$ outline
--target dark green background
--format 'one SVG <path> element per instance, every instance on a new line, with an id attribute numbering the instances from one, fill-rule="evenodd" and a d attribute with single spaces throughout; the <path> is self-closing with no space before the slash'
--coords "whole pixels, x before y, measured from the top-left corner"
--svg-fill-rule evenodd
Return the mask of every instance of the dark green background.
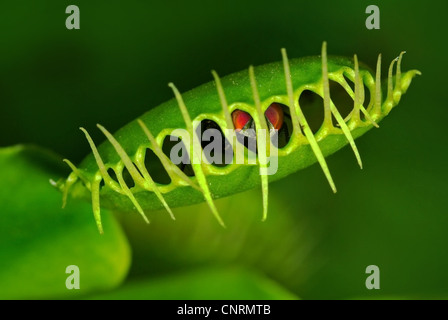
<path id="1" fill-rule="evenodd" d="M 446 74 L 446 15 L 448 4 L 443 1 L 231 1 L 168 1 L 163 4 L 146 1 L 99 2 L 85 1 L 20 1 L 3 3 L 0 13 L 0 147 L 20 143 L 34 143 L 53 150 L 77 163 L 89 152 L 89 147 L 78 127 L 85 126 L 97 141 L 104 139 L 94 125 L 99 122 L 112 131 L 173 96 L 166 83 L 173 81 L 182 92 L 211 80 L 210 70 L 215 69 L 222 75 L 241 70 L 252 64 L 256 65 L 281 59 L 280 48 L 285 46 L 290 57 L 320 54 L 322 41 L 327 41 L 329 54 L 352 56 L 355 52 L 362 61 L 373 67 L 379 52 L 387 63 L 404 50 L 403 70 L 418 68 L 424 75 L 415 79 L 406 95 L 378 130 L 373 130 L 357 141 L 365 168 L 359 171 L 351 151 L 347 148 L 330 157 L 328 162 L 338 187 L 338 193 L 333 195 L 317 165 L 272 184 L 270 213 L 267 222 L 261 224 L 257 211 L 261 197 L 254 192 L 220 201 L 221 211 L 228 205 L 235 207 L 222 215 L 231 222 L 228 230 L 216 229 L 212 221 L 206 223 L 207 229 L 196 227 L 210 215 L 205 206 L 175 210 L 179 220 L 174 224 L 160 217 L 149 227 L 131 217 L 120 216 L 129 235 L 134 254 L 129 281 L 157 278 L 168 274 L 209 266 L 244 266 L 265 274 L 301 298 L 442 297 L 447 296 L 448 240 L 446 142 L 447 135 Z M 365 268 L 373 263 L 381 269 L 381 290 L 368 291 L 365 287 Z M 79 5 L 81 13 L 81 30 L 65 29 L 65 7 L 71 4 Z M 365 10 L 368 4 L 377 4 L 381 11 L 381 30 L 366 30 Z M 223 257 L 236 246 L 241 246 L 239 253 Z M 283 254 L 271 254 L 287 246 Z"/>

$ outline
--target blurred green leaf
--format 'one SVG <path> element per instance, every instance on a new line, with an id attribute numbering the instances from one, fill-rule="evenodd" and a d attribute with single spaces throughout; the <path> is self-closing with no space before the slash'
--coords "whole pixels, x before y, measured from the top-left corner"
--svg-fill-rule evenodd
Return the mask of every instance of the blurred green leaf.
<path id="1" fill-rule="evenodd" d="M 177 300 L 230 300 L 277 299 L 288 300 L 297 299 L 299 298 L 276 283 L 259 274 L 242 269 L 229 268 L 225 269 L 200 269 L 193 272 L 189 272 L 153 279 L 149 279 L 142 282 L 133 281 L 115 291 L 89 297 L 93 299 L 144 299 Z"/>
<path id="2" fill-rule="evenodd" d="M 320 268 L 324 262 L 315 249 L 319 244 L 322 231 L 313 226 L 313 220 L 304 214 L 305 210 L 297 210 L 293 203 L 280 202 L 276 197 L 270 196 L 270 211 L 266 222 L 262 222 L 262 198 L 259 188 L 217 200 L 216 204 L 226 224 L 226 229 L 218 224 L 206 203 L 174 209 L 175 221 L 171 220 L 165 211 L 150 212 L 151 224 L 146 225 L 138 214 L 123 214 L 119 216 L 133 250 L 133 263 L 129 276 L 130 280 L 146 277 L 165 277 L 170 274 L 212 267 L 216 268 L 239 267 L 259 272 L 301 297 L 301 288 L 308 278 Z"/>
<path id="3" fill-rule="evenodd" d="M 99 236 L 93 219 L 91 206 L 87 203 L 70 202 L 65 210 L 61 210 L 61 194 L 50 185 L 49 178 L 57 178 L 65 172 L 60 169 L 60 160 L 51 153 L 35 147 L 15 146 L 1 149 L 0 150 L 0 299 L 31 298 L 76 297 L 90 292 L 109 289 L 120 284 L 126 275 L 130 264 L 130 249 L 120 227 L 112 215 L 105 213 L 103 220 L 105 235 Z M 75 265 L 79 267 L 80 275 L 80 290 L 67 290 L 66 285 L 66 278 L 71 275 L 65 273 L 68 265 Z"/>

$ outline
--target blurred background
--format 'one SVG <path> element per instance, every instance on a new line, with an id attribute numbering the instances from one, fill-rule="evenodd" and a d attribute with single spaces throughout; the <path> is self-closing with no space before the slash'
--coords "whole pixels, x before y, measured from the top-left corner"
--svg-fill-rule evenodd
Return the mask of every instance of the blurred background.
<path id="1" fill-rule="evenodd" d="M 402 70 L 417 69 L 424 75 L 416 78 L 398 106 L 379 126 L 356 141 L 364 163 L 364 170 L 359 170 L 350 148 L 345 148 L 327 159 L 338 189 L 337 195 L 332 193 L 319 166 L 315 165 L 274 183 L 270 187 L 270 209 L 268 221 L 261 223 L 261 194 L 259 189 L 217 201 L 228 229 L 220 228 L 205 205 L 175 209 L 177 221 L 172 223 L 164 212 L 149 213 L 153 221 L 148 227 L 137 215 L 117 215 L 131 253 L 129 269 L 124 268 L 113 289 L 93 286 L 85 297 L 120 298 L 305 298 L 447 298 L 448 240 L 446 141 L 448 137 L 444 70 L 446 65 L 445 14 L 448 10 L 448 3 L 441 1 L 282 1 L 172 1 L 160 3 L 133 0 L 119 3 L 82 1 L 46 1 L 4 2 L 0 15 L 0 147 L 24 143 L 38 145 L 78 163 L 91 150 L 78 128 L 84 126 L 96 141 L 105 140 L 94 125 L 99 122 L 113 131 L 173 96 L 166 83 L 173 81 L 182 92 L 212 80 L 210 70 L 216 69 L 221 76 L 241 70 L 248 66 L 281 60 L 280 48 L 286 47 L 290 58 L 319 54 L 323 41 L 328 41 L 328 54 L 350 56 L 356 53 L 361 61 L 374 68 L 378 54 L 382 53 L 384 75 L 390 61 L 405 49 Z M 374 3 L 380 8 L 380 30 L 365 29 L 366 7 Z M 366 290 L 367 265 L 377 265 L 381 272 L 381 290 Z M 80 30 L 66 30 L 66 7 L 73 3 L 80 8 Z M 86 220 L 94 226 L 91 212 L 85 210 Z M 4 236 L 2 250 L 9 251 L 8 238 Z M 0 203 L 0 214 L 7 215 L 9 209 Z M 35 297 L 40 295 L 28 295 L 25 287 L 21 296 Z M 41 292 L 42 298 L 57 294 Z M 8 278 L 13 279 L 16 275 L 9 269 Z M 3 221 L 0 228 L 4 231 L 9 228 Z M 6 185 L 0 192 L 6 194 Z"/>

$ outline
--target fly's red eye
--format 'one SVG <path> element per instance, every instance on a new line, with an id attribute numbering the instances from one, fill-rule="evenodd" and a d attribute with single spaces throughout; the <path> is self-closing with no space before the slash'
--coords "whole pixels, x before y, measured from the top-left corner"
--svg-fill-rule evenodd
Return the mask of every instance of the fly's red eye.
<path id="1" fill-rule="evenodd" d="M 240 130 L 244 128 L 252 118 L 249 114 L 243 111 L 239 110 L 234 110 L 236 111 L 232 112 L 232 118 L 234 126 L 236 130 Z"/>
<path id="2" fill-rule="evenodd" d="M 282 107 L 278 104 L 276 103 L 272 103 L 265 112 L 265 115 L 267 119 L 270 123 L 274 129 L 279 130 L 282 126 L 283 122 L 283 118 L 284 116 Z"/>

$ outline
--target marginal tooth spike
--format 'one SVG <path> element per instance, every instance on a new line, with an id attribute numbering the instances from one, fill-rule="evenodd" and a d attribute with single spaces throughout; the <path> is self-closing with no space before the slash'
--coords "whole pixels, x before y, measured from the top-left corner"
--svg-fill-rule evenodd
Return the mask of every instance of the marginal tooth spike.
<path id="1" fill-rule="evenodd" d="M 63 159 L 63 163 L 64 162 L 69 166 L 76 176 L 80 178 L 84 183 L 87 187 L 91 184 L 90 183 L 84 176 L 81 172 L 71 161 L 67 159 Z"/>
<path id="2" fill-rule="evenodd" d="M 401 93 L 401 64 L 403 55 L 407 52 L 406 51 L 402 51 L 399 56 L 398 59 L 397 63 L 396 80 L 396 84 L 395 88 L 396 90 L 398 89 Z"/>
<path id="3" fill-rule="evenodd" d="M 151 177 L 145 166 L 139 161 L 136 162 L 138 168 L 142 174 L 146 182 L 150 187 L 164 207 L 169 214 L 172 219 L 175 220 L 174 214 L 173 213 L 171 209 L 167 203 L 160 190 L 154 181 Z"/>
<path id="4" fill-rule="evenodd" d="M 112 135 L 112 134 L 99 124 L 97 124 L 97 126 L 103 133 L 112 145 L 116 151 L 125 166 L 129 172 L 135 183 L 141 186 L 141 187 L 145 187 L 145 182 L 143 178 L 135 167 L 135 166 L 132 161 L 119 143 Z"/>
<path id="5" fill-rule="evenodd" d="M 403 51 L 402 51 L 397 59 L 397 66 L 396 75 L 395 86 L 393 90 L 392 97 L 392 106 L 398 104 L 400 100 L 402 94 L 401 67 L 401 63 L 404 52 L 405 53 L 407 52 Z"/>
<path id="6" fill-rule="evenodd" d="M 62 208 L 65 208 L 67 200 L 67 198 L 69 190 L 73 184 L 77 181 L 78 177 L 76 174 L 77 173 L 72 172 L 66 180 L 65 183 L 63 191 L 62 202 Z"/>
<path id="7" fill-rule="evenodd" d="M 150 223 L 143 210 L 131 191 L 130 190 L 127 185 L 123 178 L 122 174 L 122 170 L 118 170 L 115 172 L 119 183 L 125 193 L 134 205 L 146 223 L 148 224 Z"/>
<path id="8" fill-rule="evenodd" d="M 57 187 L 58 185 L 58 183 L 54 180 L 50 178 L 49 181 L 49 182 L 53 187 Z"/>
<path id="9" fill-rule="evenodd" d="M 323 82 L 324 102 L 325 110 L 329 109 L 334 116 L 340 126 L 350 145 L 354 153 L 360 168 L 362 168 L 362 162 L 357 148 L 352 135 L 351 134 L 350 130 L 334 104 L 331 100 L 329 88 L 328 73 L 327 65 L 326 42 L 324 42 L 322 48 L 322 68 Z M 331 114 L 330 116 L 330 122 L 331 120 Z M 356 79 L 355 84 L 356 86 Z M 356 97 L 356 91 L 355 94 Z"/>
<path id="10" fill-rule="evenodd" d="M 173 83 L 169 83 L 168 86 L 172 89 L 176 99 L 183 118 L 187 128 L 187 130 L 193 132 L 193 127 L 192 122 L 185 104 L 181 95 L 178 89 L 177 88 Z"/>
<path id="11" fill-rule="evenodd" d="M 305 135 L 312 150 L 316 157 L 316 158 L 320 165 L 324 174 L 327 179 L 330 186 L 334 193 L 338 192 L 337 191 L 336 187 L 330 172 L 324 156 L 315 138 L 301 109 L 299 104 L 297 103 L 295 110 L 294 110 L 297 114 L 303 129 Z"/>
<path id="12" fill-rule="evenodd" d="M 339 83 L 346 91 L 353 100 L 355 100 L 355 94 L 353 90 L 352 90 L 350 86 L 344 78 L 341 78 Z M 359 106 L 360 111 L 364 114 L 366 119 L 375 127 L 379 127 L 379 126 L 373 119 L 361 103 Z M 351 118 L 352 116 L 353 110 L 344 118 L 344 122 L 348 122 Z"/>
<path id="13" fill-rule="evenodd" d="M 192 159 L 192 167 L 199 185 L 201 188 L 204 197 L 213 214 L 221 226 L 226 227 L 215 205 L 202 167 L 201 154 L 196 154 L 195 150 L 202 150 L 196 134 L 194 134 L 193 126 L 187 109 L 180 93 L 173 83 L 169 83 L 168 86 L 172 89 L 176 99 L 181 112 L 188 131 L 193 141 L 193 151 L 190 147 L 190 156 Z"/>
<path id="14" fill-rule="evenodd" d="M 324 97 L 324 117 L 323 126 L 329 127 L 333 127 L 331 114 L 330 97 L 329 84 L 328 75 L 327 52 L 327 44 L 324 40 L 322 47 L 321 55 L 322 59 L 322 73 Z"/>
<path id="15" fill-rule="evenodd" d="M 363 105 L 365 99 L 364 90 L 364 86 L 363 81 L 361 78 L 359 70 L 359 65 L 357 56 L 355 53 L 354 57 L 355 73 L 355 94 L 354 111 L 353 115 L 355 115 L 356 119 L 356 120 L 360 120 L 359 114 L 360 111 L 364 114 L 366 119 L 374 126 L 378 128 L 378 124 L 374 121 Z"/>
<path id="16" fill-rule="evenodd" d="M 99 233 L 102 234 L 104 233 L 102 225 L 100 207 L 100 182 L 102 181 L 103 177 L 100 176 L 102 175 L 97 175 L 93 181 L 92 184 L 92 206 L 95 220 Z"/>
<path id="17" fill-rule="evenodd" d="M 314 154 L 315 154 L 316 158 L 319 163 L 326 178 L 333 192 L 336 193 L 337 191 L 336 187 L 330 172 L 324 156 L 315 138 L 301 109 L 298 100 L 293 105 L 293 113 L 297 114 L 298 120 Z"/>
<path id="18" fill-rule="evenodd" d="M 353 100 L 355 100 L 355 94 L 345 78 L 346 77 L 342 77 L 338 82 L 344 89 Z M 348 122 L 351 118 L 352 116 L 353 110 L 344 118 L 344 122 Z"/>
<path id="19" fill-rule="evenodd" d="M 361 169 L 363 168 L 362 161 L 359 152 L 357 148 L 350 130 L 337 109 L 333 102 L 331 100 L 331 110 L 342 130 L 354 153 L 354 154 Z"/>
<path id="20" fill-rule="evenodd" d="M 200 187 L 193 182 L 186 174 L 170 161 L 170 160 L 165 154 L 161 148 L 157 143 L 154 137 L 142 120 L 138 119 L 137 121 L 147 137 L 151 144 L 154 152 L 161 162 L 164 168 L 168 173 L 171 177 L 172 174 L 180 178 L 188 184 L 197 190 L 201 191 Z"/>
<path id="21" fill-rule="evenodd" d="M 259 151 L 258 155 L 259 161 L 261 181 L 262 188 L 263 210 L 262 221 L 265 221 L 267 217 L 268 205 L 268 176 L 265 171 L 267 167 L 267 154 L 269 151 L 268 147 L 270 147 L 270 137 L 269 132 L 264 114 L 262 110 L 254 72 L 253 66 L 249 66 L 249 74 L 252 91 L 255 104 L 256 105 L 257 115 L 256 123 L 257 131 L 260 129 L 264 130 L 265 134 L 265 139 L 259 139 L 260 136 L 257 133 L 257 148 Z M 261 150 L 266 150 L 266 154 L 262 154 Z M 262 143 L 266 143 L 266 147 L 262 147 Z"/>
<path id="22" fill-rule="evenodd" d="M 294 93 L 289 63 L 286 50 L 285 48 L 282 48 L 281 51 L 284 69 L 286 86 L 289 103 L 290 112 L 292 120 L 293 127 L 293 131 L 301 135 L 302 130 L 301 129 L 300 123 L 297 115 L 294 111 L 295 106 L 294 99 Z"/>
<path id="23" fill-rule="evenodd" d="M 379 115 L 381 114 L 382 95 L 381 88 L 381 61 L 382 55 L 380 54 L 379 53 L 378 57 L 376 69 L 375 90 L 375 97 L 374 108 L 373 113 Z"/>
<path id="24" fill-rule="evenodd" d="M 388 103 L 389 101 L 392 102 L 393 100 L 393 67 L 396 61 L 397 62 L 399 58 L 400 57 L 396 57 L 391 63 L 389 67 L 388 74 L 388 82 L 387 99 Z"/>
<path id="25" fill-rule="evenodd" d="M 354 58 L 354 66 L 355 76 L 354 81 L 355 89 L 354 110 L 353 108 L 352 118 L 355 118 L 355 122 L 360 120 L 360 112 L 359 105 L 362 104 L 361 99 L 361 86 L 363 90 L 363 86 L 360 79 L 359 69 L 359 66 L 357 56 L 355 53 Z"/>
<path id="26" fill-rule="evenodd" d="M 234 129 L 233 121 L 232 120 L 225 94 L 219 76 L 215 70 L 212 70 L 211 72 L 214 78 L 217 90 L 219 96 L 226 122 L 227 128 L 230 129 Z"/>
<path id="27" fill-rule="evenodd" d="M 100 155 L 92 139 L 88 133 L 85 129 L 81 127 L 80 130 L 83 131 L 90 146 L 96 162 L 97 164 L 101 174 L 106 184 L 110 186 L 114 191 L 118 193 L 122 193 L 122 191 L 116 183 L 109 175 Z"/>
<path id="28" fill-rule="evenodd" d="M 214 78 L 221 105 L 222 107 L 226 123 L 226 126 L 227 130 L 232 130 L 233 133 L 234 131 L 234 125 L 227 101 L 221 81 L 219 76 L 215 70 L 212 70 L 211 72 Z M 231 143 L 232 151 L 235 152 L 235 146 L 234 143 Z M 229 136 L 231 137 L 227 136 L 232 140 L 233 139 L 233 135 Z M 227 137 L 226 131 L 225 129 L 223 132 Z M 238 144 L 237 146 L 236 148 L 238 148 Z"/>
<path id="29" fill-rule="evenodd" d="M 365 116 L 365 117 L 374 127 L 379 128 L 379 126 L 373 119 L 366 109 L 361 105 L 360 104 L 360 109 L 363 113 Z"/>

